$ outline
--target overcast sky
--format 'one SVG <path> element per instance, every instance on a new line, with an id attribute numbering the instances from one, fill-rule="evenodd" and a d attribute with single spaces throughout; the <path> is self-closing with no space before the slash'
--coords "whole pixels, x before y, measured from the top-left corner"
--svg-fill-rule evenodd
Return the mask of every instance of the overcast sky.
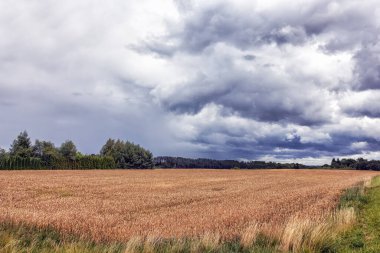
<path id="1" fill-rule="evenodd" d="M 362 157 L 380 160 L 380 2 L 376 0 L 312 0 L 308 1 L 300 0 L 237 0 L 225 1 L 153 0 L 0 0 L 0 147 L 8 149 L 12 141 L 21 130 L 27 130 L 32 139 L 51 140 L 58 145 L 67 139 L 72 139 L 84 153 L 97 153 L 108 137 L 125 139 L 138 143 L 151 150 L 155 156 L 164 155 L 226 159 L 273 160 L 318 164 L 329 162 L 332 157 Z"/>

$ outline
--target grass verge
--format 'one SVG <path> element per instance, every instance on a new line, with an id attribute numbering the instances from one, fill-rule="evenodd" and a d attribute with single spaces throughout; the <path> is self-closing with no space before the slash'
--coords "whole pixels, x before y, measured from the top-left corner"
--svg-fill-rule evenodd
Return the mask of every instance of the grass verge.
<path id="1" fill-rule="evenodd" d="M 380 177 L 375 177 L 372 182 L 365 190 L 365 197 L 360 199 L 360 201 L 354 201 L 354 205 L 358 209 L 357 214 L 357 222 L 353 228 L 342 235 L 336 243 L 337 244 L 336 251 L 339 252 L 380 252 Z M 351 201 L 347 201 L 349 204 Z"/>

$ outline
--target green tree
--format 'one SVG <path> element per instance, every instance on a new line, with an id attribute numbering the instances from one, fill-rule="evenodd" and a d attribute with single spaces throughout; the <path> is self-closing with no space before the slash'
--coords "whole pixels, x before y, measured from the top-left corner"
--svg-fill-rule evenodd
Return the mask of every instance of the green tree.
<path id="1" fill-rule="evenodd" d="M 7 156 L 7 154 L 5 150 L 6 149 L 0 148 L 0 160 L 5 160 Z"/>
<path id="2" fill-rule="evenodd" d="M 75 145 L 71 140 L 68 140 L 64 142 L 59 149 L 59 153 L 65 158 L 69 160 L 75 160 L 77 152 L 77 149 Z"/>
<path id="3" fill-rule="evenodd" d="M 13 142 L 12 146 L 11 144 L 10 154 L 13 156 L 18 156 L 23 158 L 27 158 L 31 157 L 32 151 L 31 142 L 27 132 L 26 131 L 22 131 Z"/>
<path id="4" fill-rule="evenodd" d="M 48 141 L 42 141 L 36 140 L 34 145 L 32 149 L 32 153 L 33 157 L 41 159 L 44 165 L 50 168 L 55 160 L 59 159 L 59 153 L 57 149 L 53 143 Z"/>
<path id="5" fill-rule="evenodd" d="M 102 148 L 100 152 L 101 156 L 108 156 L 113 158 L 116 163 L 117 168 L 149 168 L 153 168 L 153 156 L 151 152 L 145 149 L 140 146 L 130 142 L 126 141 L 117 140 L 109 139 L 106 143 Z"/>
<path id="6" fill-rule="evenodd" d="M 114 154 L 115 149 L 114 148 L 115 144 L 115 140 L 114 140 L 110 138 L 111 139 L 108 139 L 106 143 L 102 148 L 100 152 L 101 155 L 106 156 L 113 156 Z"/>

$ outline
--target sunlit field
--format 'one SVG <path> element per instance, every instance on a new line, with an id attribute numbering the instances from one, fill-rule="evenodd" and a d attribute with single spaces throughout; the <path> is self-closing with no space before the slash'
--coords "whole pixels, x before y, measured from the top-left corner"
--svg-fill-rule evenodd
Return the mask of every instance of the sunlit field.
<path id="1" fill-rule="evenodd" d="M 241 236 L 254 225 L 264 230 L 274 230 L 282 228 L 292 219 L 299 218 L 317 220 L 326 215 L 335 207 L 343 190 L 360 182 L 367 180 L 377 173 L 369 171 L 297 170 L 180 170 L 164 170 L 60 171 L 0 171 L 0 220 L 4 222 L 13 222 L 31 225 L 52 227 L 62 233 L 73 234 L 96 241 L 116 241 L 127 242 L 130 238 L 138 236 L 156 236 L 162 238 L 177 238 L 198 236 L 206 234 L 217 234 L 222 238 L 229 239 Z"/>

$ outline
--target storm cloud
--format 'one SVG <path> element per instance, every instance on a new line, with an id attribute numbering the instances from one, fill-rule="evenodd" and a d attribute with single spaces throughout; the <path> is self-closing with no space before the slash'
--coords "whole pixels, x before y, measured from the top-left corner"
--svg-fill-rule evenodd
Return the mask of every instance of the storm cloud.
<path id="1" fill-rule="evenodd" d="M 27 129 L 33 138 L 50 139 L 58 144 L 67 139 L 73 139 L 81 149 L 88 153 L 96 153 L 108 137 L 126 139 L 137 142 L 153 151 L 154 155 L 168 155 L 227 159 L 296 161 L 312 164 L 327 163 L 333 156 L 380 158 L 380 43 L 380 3 L 375 0 L 353 1 L 349 0 L 331 1 L 319 0 L 290 2 L 282 0 L 269 1 L 221 0 L 210 1 L 152 0 L 129 1 L 71 0 L 60 2 L 50 0 L 34 1 L 24 0 L 16 1 L 5 0 L 0 2 L 0 146 L 6 149 L 20 131 Z"/>

